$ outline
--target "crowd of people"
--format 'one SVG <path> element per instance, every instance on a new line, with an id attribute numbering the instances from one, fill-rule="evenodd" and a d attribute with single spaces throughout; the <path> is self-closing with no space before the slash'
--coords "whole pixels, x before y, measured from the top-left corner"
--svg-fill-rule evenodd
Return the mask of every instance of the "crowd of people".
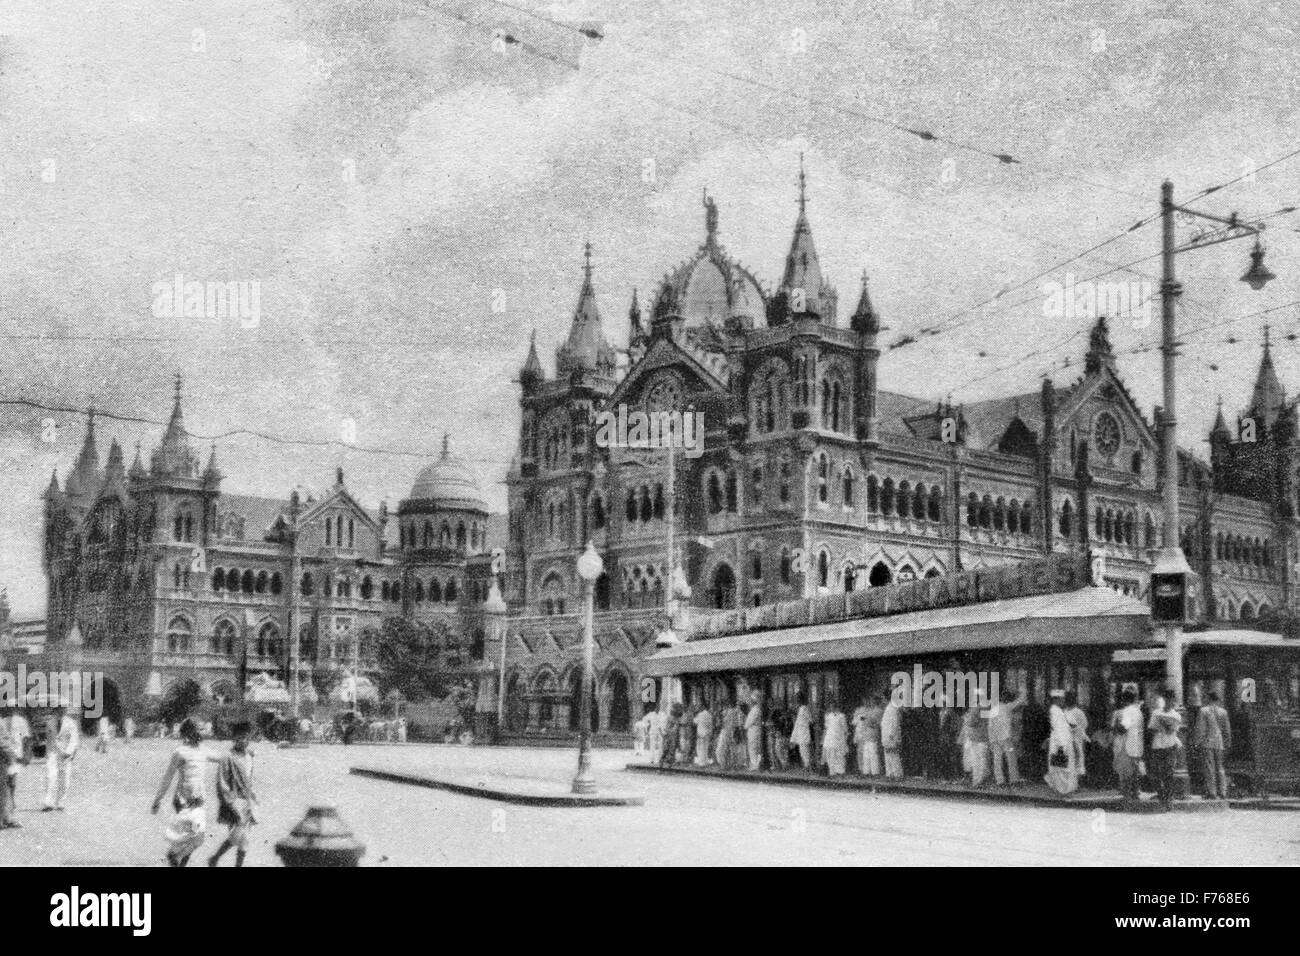
<path id="1" fill-rule="evenodd" d="M 833 697 L 818 711 L 800 694 L 789 707 L 779 699 L 766 701 L 759 691 L 710 703 L 674 703 L 665 711 L 649 707 L 635 726 L 634 749 L 662 767 L 683 764 L 733 771 L 797 770 L 837 777 L 853 771 L 862 776 L 901 779 L 905 776 L 964 783 L 974 788 L 1011 787 L 1041 781 L 1063 797 L 1079 789 L 1082 782 L 1095 789 L 1117 788 L 1126 801 L 1138 801 L 1145 780 L 1163 808 L 1171 809 L 1179 748 L 1191 746 L 1193 775 L 1207 799 L 1225 799 L 1229 791 L 1224 755 L 1231 746 L 1230 717 L 1215 692 L 1202 701 L 1194 690 L 1186 711 L 1192 715 L 1186 734 L 1181 734 L 1183 715 L 1162 691 L 1143 704 L 1129 688 L 1103 725 L 1090 728 L 1089 715 L 1073 692 L 1051 690 L 1046 709 L 1020 694 L 1003 691 L 995 700 L 978 695 L 963 709 L 948 699 L 939 707 L 918 707 L 879 695 L 866 695 L 848 716 Z"/>

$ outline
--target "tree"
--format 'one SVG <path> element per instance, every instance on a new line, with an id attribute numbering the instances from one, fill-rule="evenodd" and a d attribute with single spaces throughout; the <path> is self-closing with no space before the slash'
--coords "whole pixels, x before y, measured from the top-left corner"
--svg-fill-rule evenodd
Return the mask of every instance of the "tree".
<path id="1" fill-rule="evenodd" d="M 378 670 L 376 677 L 381 693 L 386 695 L 395 689 L 410 701 L 441 699 L 447 696 L 452 686 L 446 658 L 447 647 L 452 641 L 450 630 L 444 622 L 420 623 L 397 617 L 386 617 L 373 641 L 377 648 Z"/>

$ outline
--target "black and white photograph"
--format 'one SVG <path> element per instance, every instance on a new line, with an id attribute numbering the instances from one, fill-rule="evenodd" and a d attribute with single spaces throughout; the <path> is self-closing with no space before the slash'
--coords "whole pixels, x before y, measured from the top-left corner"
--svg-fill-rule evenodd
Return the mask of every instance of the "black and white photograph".
<path id="1" fill-rule="evenodd" d="M 149 930 L 137 904 L 113 902 L 111 872 L 142 870 L 140 886 L 209 893 L 285 868 L 889 867 L 923 893 L 930 867 L 1018 868 L 1016 898 L 1050 900 L 1055 868 L 1106 868 L 1109 882 L 1070 875 L 1088 929 L 1190 928 L 1225 943 L 1253 921 L 1242 869 L 1300 865 L 1300 9 L 1283 3 L 1197 0 L 2 0 L 0 31 L 0 862 L 42 881 L 32 926 Z M 627 917 L 665 903 L 624 883 Z M 230 879 L 165 874 L 177 868 L 244 868 Z"/>

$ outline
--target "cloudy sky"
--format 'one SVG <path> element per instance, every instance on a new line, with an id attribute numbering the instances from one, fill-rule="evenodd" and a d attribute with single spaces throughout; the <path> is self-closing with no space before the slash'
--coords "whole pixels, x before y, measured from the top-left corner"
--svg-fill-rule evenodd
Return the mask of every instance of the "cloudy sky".
<path id="1" fill-rule="evenodd" d="M 200 436 L 248 429 L 309 443 L 342 439 L 407 455 L 229 437 L 217 443 L 229 490 L 284 496 L 293 485 L 327 486 L 338 463 L 363 501 L 396 503 L 447 430 L 498 508 L 517 429 L 516 372 L 534 328 L 548 366 L 576 301 L 584 240 L 593 242 L 596 287 L 610 338 L 623 345 L 628 299 L 693 251 L 703 236 L 701 188 L 716 196 L 725 246 L 767 282 L 777 281 L 794 217 L 798 155 L 805 154 L 813 230 L 825 270 L 851 303 L 864 268 L 893 342 L 937 325 L 942 331 L 884 355 L 883 387 L 960 401 L 1034 389 L 1045 372 L 1062 382 L 1078 374 L 1087 320 L 1044 316 L 1044 282 L 1078 280 L 1144 259 L 1106 279 L 1148 283 L 1158 268 L 1158 229 L 1152 224 L 1058 268 L 1154 212 L 1163 178 L 1187 198 L 1296 150 L 1298 11 L 1285 3 L 1018 0 L 1014 2 L 693 0 L 503 4 L 486 0 L 95 0 L 6 0 L 0 26 L 0 398 L 164 420 L 175 372 L 184 375 L 187 425 Z M 1258 294 L 1238 282 L 1249 247 L 1235 242 L 1183 256 L 1181 442 L 1199 448 L 1219 393 L 1231 409 L 1247 399 L 1264 321 L 1272 323 L 1284 383 L 1300 380 L 1294 345 L 1300 295 L 1300 223 L 1285 215 L 1267 219 L 1269 258 L 1280 279 Z M 84 416 L 0 404 L 0 578 L 20 614 L 42 614 L 39 495 L 54 468 L 65 474 L 84 434 Z M 184 280 L 259 283 L 260 323 L 156 316 L 154 283 Z M 1208 212 L 1268 216 L 1300 199 L 1300 158 L 1280 162 L 1198 202 Z M 1126 379 L 1148 410 L 1158 395 L 1157 326 L 1121 320 L 1113 334 Z M 103 421 L 101 455 L 110 438 L 153 446 L 159 426 Z"/>

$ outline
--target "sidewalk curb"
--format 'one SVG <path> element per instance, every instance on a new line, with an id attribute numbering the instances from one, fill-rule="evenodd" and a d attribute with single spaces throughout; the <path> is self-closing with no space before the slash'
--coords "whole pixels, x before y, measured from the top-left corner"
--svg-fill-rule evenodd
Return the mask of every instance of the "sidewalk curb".
<path id="1" fill-rule="evenodd" d="M 1128 814 L 1154 814 L 1159 812 L 1159 804 L 1153 800 L 1145 800 L 1135 806 L 1125 806 L 1118 795 L 1106 795 L 1078 797 L 1053 797 L 1011 790 L 932 786 L 920 781 L 905 780 L 900 782 L 850 777 L 843 779 L 742 770 L 725 771 L 709 768 L 663 767 L 647 764 L 628 764 L 625 769 L 636 772 L 698 777 L 787 786 L 799 786 L 868 793 L 898 793 L 933 798 L 953 798 L 1072 809 L 1100 809 Z M 1300 810 L 1300 800 L 1283 805 L 1279 799 L 1267 801 L 1234 799 L 1227 801 L 1179 801 L 1174 804 L 1175 811 L 1187 813 L 1220 812 L 1229 809 L 1273 809 Z"/>
<path id="2" fill-rule="evenodd" d="M 585 807 L 640 806 L 644 804 L 644 796 L 623 792 L 612 792 L 583 795 L 561 792 L 545 792 L 540 785 L 546 785 L 545 781 L 520 781 L 519 786 L 510 788 L 500 785 L 490 786 L 484 783 L 474 785 L 412 773 L 354 766 L 349 769 L 350 774 L 380 780 L 443 790 L 462 795 L 490 799 L 519 805 L 553 807 Z"/>

